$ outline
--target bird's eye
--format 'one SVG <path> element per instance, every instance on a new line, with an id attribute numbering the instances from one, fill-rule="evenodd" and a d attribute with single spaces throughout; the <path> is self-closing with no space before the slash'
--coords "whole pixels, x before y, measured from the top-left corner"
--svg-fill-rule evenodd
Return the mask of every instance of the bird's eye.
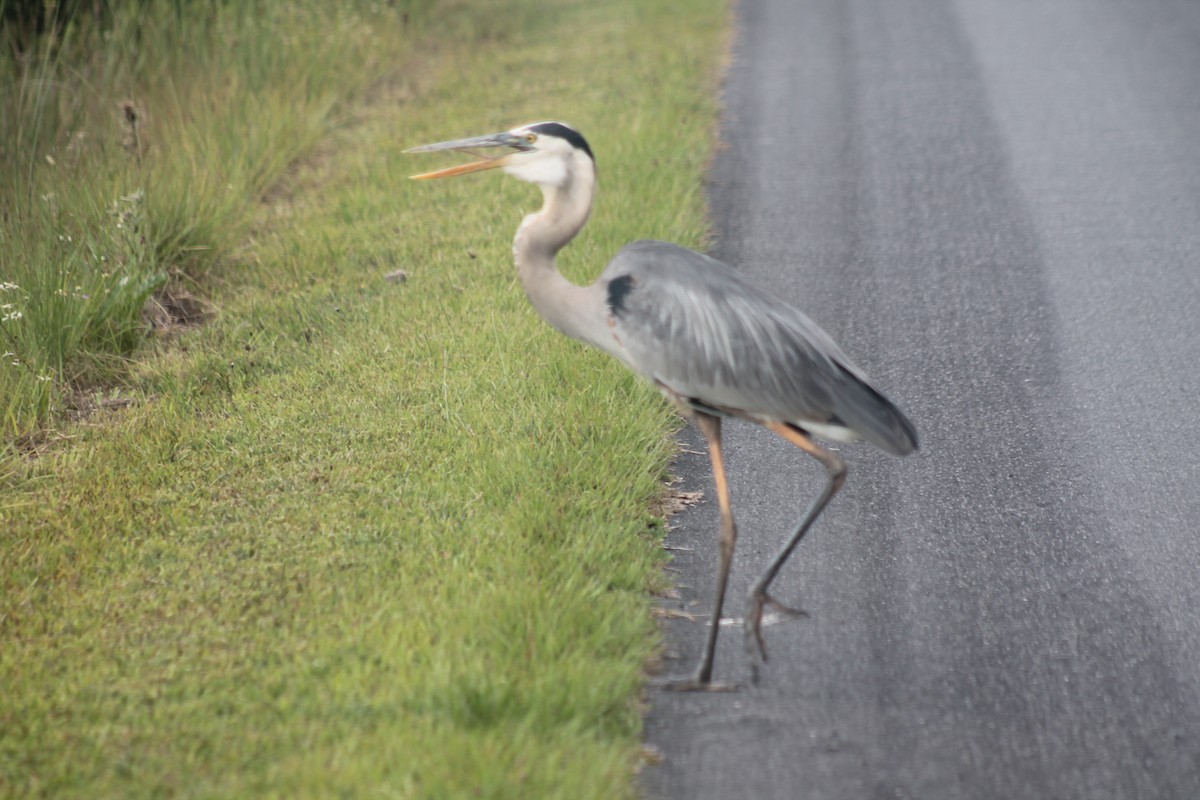
<path id="1" fill-rule="evenodd" d="M 534 133 L 527 133 L 524 138 L 529 143 L 531 144 L 537 141 L 537 135 Z"/>

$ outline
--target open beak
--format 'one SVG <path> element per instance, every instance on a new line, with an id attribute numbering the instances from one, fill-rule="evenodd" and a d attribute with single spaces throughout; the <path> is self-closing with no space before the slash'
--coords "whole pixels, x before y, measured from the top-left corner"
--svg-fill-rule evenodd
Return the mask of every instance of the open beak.
<path id="1" fill-rule="evenodd" d="M 507 132 L 413 147 L 402 152 L 409 153 L 418 153 L 450 150 L 470 153 L 477 156 L 482 156 L 482 160 L 472 162 L 435 171 L 409 176 L 415 180 L 422 180 L 451 177 L 501 167 L 517 152 L 530 149 L 524 140 Z M 489 155 L 473 151 L 490 148 L 505 148 L 508 152 L 496 155 Z"/>

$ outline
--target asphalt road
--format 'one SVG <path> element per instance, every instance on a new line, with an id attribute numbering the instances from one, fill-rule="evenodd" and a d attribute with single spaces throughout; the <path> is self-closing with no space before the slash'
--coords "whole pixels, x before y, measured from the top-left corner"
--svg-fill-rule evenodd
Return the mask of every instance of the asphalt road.
<path id="1" fill-rule="evenodd" d="M 922 437 L 920 454 L 899 461 L 862 445 L 838 447 L 850 464 L 850 480 L 775 583 L 777 596 L 806 608 L 811 618 L 766 628 L 771 658 L 760 686 L 726 694 L 651 693 L 646 739 L 664 758 L 642 774 L 650 798 L 706 798 L 1200 798 L 1200 150 L 1200 3 L 1186 0 L 738 0 L 739 31 L 725 93 L 724 140 L 710 180 L 718 257 L 745 270 L 814 317 L 913 419 Z M 746 591 L 822 481 L 821 468 L 781 440 L 748 424 L 725 426 L 740 537 L 727 615 L 741 617 Z M 715 565 L 716 506 L 708 501 L 675 517 L 677 556 L 681 599 L 666 606 L 707 613 Z M 670 620 L 671 672 L 689 670 L 700 653 L 702 623 Z M 718 679 L 747 682 L 740 627 L 730 625 L 718 649 Z M 706 457 L 687 453 L 679 464 L 687 488 L 713 495 Z"/>

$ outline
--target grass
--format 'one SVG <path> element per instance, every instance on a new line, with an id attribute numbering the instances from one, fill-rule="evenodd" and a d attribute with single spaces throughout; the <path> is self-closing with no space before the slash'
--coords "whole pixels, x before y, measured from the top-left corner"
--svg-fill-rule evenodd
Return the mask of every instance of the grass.
<path id="1" fill-rule="evenodd" d="M 191 6 L 172 0 L 95 4 L 109 9 L 101 19 L 80 12 L 61 31 L 30 41 L 0 26 L 0 287 L 0 346 L 6 354 L 0 366 L 0 447 L 30 437 L 62 414 L 82 387 L 119 382 L 144 335 L 143 310 L 148 298 L 174 280 L 174 294 L 187 289 L 244 238 L 256 202 L 297 157 L 311 149 L 336 123 L 339 104 L 351 100 L 414 40 L 430 0 L 402 0 L 383 9 L 364 0 L 334 4 L 313 0 L 283 3 L 225 1 Z M 346 52 L 356 52 L 355 69 L 344 69 Z"/>
<path id="2" fill-rule="evenodd" d="M 658 642 L 646 597 L 662 566 L 656 521 L 650 514 L 670 454 L 672 418 L 655 394 L 608 360 L 554 334 L 529 308 L 511 266 L 510 242 L 517 223 L 539 200 L 536 189 L 493 174 L 431 184 L 405 181 L 432 161 L 400 154 L 405 147 L 554 117 L 571 121 L 587 135 L 600 163 L 601 193 L 592 222 L 561 260 L 576 281 L 594 276 L 621 243 L 646 236 L 700 246 L 705 235 L 702 176 L 711 148 L 715 75 L 725 12 L 717 1 L 505 2 L 438 4 L 388 81 L 373 85 L 372 99 L 246 217 L 242 246 L 203 268 L 218 314 L 210 324 L 143 351 L 118 391 L 131 405 L 56 427 L 54 441 L 37 459 L 11 453 L 0 471 L 0 795 L 19 797 L 518 797 L 608 798 L 632 796 L 641 725 L 638 703 L 643 667 Z M 396 268 L 408 273 L 403 284 L 384 279 Z"/>

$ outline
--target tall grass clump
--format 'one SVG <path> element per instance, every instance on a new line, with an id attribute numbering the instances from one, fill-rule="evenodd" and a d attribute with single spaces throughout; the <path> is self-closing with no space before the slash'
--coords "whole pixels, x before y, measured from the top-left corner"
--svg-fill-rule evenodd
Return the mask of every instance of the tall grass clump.
<path id="1" fill-rule="evenodd" d="M 431 0 L 397 0 L 393 2 L 294 0 L 288 2 L 145 0 L 95 3 L 69 16 L 44 3 L 40 25 L 19 24 L 27 3 L 0 0 L 0 354 L 0 450 L 42 427 L 71 402 L 72 393 L 117 379 L 127 358 L 144 337 L 146 301 L 170 284 L 185 289 L 246 237 L 252 205 L 335 122 L 336 109 L 397 59 Z M 172 306 L 168 300 L 158 316 L 170 322 Z"/>

